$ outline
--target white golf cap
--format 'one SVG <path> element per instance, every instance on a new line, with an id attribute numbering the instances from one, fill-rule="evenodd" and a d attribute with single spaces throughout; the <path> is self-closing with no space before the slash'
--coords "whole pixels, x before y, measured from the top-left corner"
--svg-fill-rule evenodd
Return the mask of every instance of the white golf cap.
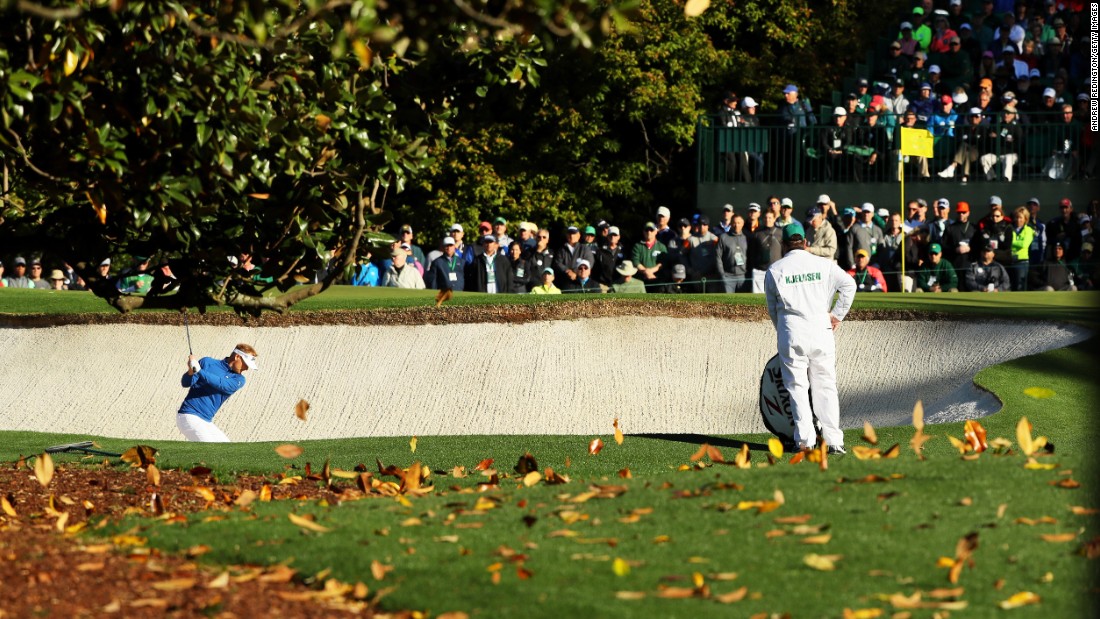
<path id="1" fill-rule="evenodd" d="M 591 263 L 586 259 L 579 259 L 576 264 L 577 268 L 584 266 L 591 267 Z"/>
<path id="2" fill-rule="evenodd" d="M 866 202 L 862 204 L 861 209 L 862 212 L 869 212 L 873 213 L 875 209 L 874 208 L 873 204 L 869 202 Z"/>
<path id="3" fill-rule="evenodd" d="M 447 237 L 444 237 L 442 242 L 443 246 L 452 246 L 456 245 L 456 242 L 454 238 L 450 236 L 445 236 Z"/>
<path id="4" fill-rule="evenodd" d="M 930 66 L 928 70 L 929 74 L 936 74 L 941 73 L 941 70 L 939 66 L 935 64 L 934 64 Z"/>
<path id="5" fill-rule="evenodd" d="M 793 208 L 793 203 L 792 199 L 788 197 L 785 197 L 781 199 L 781 207 L 788 207 Z"/>
<path id="6" fill-rule="evenodd" d="M 1047 97 L 1054 98 L 1056 97 L 1056 91 L 1052 88 L 1047 87 L 1049 88 L 1045 88 L 1042 94 L 1043 97 Z"/>
<path id="7" fill-rule="evenodd" d="M 877 215 L 885 219 L 889 217 L 890 216 L 890 212 L 888 209 L 884 208 L 879 208 L 877 212 Z"/>
<path id="8" fill-rule="evenodd" d="M 742 104 L 743 108 L 747 109 L 750 108 L 757 107 L 757 102 L 751 97 L 748 96 L 743 99 Z"/>
<path id="9" fill-rule="evenodd" d="M 965 93 L 960 92 L 955 94 L 952 98 L 953 102 L 957 105 L 961 105 L 967 103 L 969 99 Z"/>
<path id="10" fill-rule="evenodd" d="M 105 259 L 99 263 L 99 266 L 110 266 L 111 264 L 111 258 L 107 258 Z"/>
<path id="11" fill-rule="evenodd" d="M 935 205 L 938 207 L 949 208 L 950 204 L 947 198 L 941 198 L 937 199 Z"/>
<path id="12" fill-rule="evenodd" d="M 753 202 L 748 205 L 748 210 L 751 211 L 757 211 L 757 212 L 761 211 L 761 206 L 757 203 Z"/>
<path id="13" fill-rule="evenodd" d="M 827 204 L 831 201 L 829 196 L 826 194 L 822 194 L 818 196 L 816 203 L 819 204 Z"/>
<path id="14" fill-rule="evenodd" d="M 989 199 L 989 205 L 1003 205 L 1002 200 L 999 196 L 995 195 L 991 195 Z"/>
<path id="15" fill-rule="evenodd" d="M 1040 200 L 1036 197 L 1030 197 L 1027 202 L 1030 203 L 1034 203 L 1038 206 L 1040 204 Z"/>
<path id="16" fill-rule="evenodd" d="M 723 210 L 733 212 L 734 208 L 732 204 L 727 204 L 723 205 Z"/>
<path id="17" fill-rule="evenodd" d="M 670 210 L 664 206 L 660 206 L 657 210 L 657 216 L 671 217 Z"/>
<path id="18" fill-rule="evenodd" d="M 456 223 L 450 227 L 449 231 L 454 232 L 456 231 L 461 232 L 463 231 L 463 227 L 460 224 Z"/>
<path id="19" fill-rule="evenodd" d="M 255 371 L 258 370 L 258 363 L 255 356 L 243 351 L 238 348 L 233 348 L 232 354 L 238 355 L 243 361 L 248 369 Z"/>
<path id="20" fill-rule="evenodd" d="M 836 116 L 846 116 L 847 112 L 845 108 L 841 107 L 837 106 L 839 107 L 834 108 L 833 115 Z"/>
<path id="21" fill-rule="evenodd" d="M 609 229 L 609 235 L 620 235 L 620 230 L 618 226 L 610 226 Z"/>

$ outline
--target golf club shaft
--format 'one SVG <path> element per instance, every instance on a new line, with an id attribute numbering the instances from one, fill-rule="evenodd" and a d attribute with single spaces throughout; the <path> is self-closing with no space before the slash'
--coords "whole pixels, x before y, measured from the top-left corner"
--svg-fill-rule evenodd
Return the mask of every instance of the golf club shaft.
<path id="1" fill-rule="evenodd" d="M 193 353 L 190 335 L 189 328 L 189 321 L 188 316 L 185 311 L 183 314 L 184 319 L 188 345 L 189 351 L 189 355 L 193 355 Z"/>

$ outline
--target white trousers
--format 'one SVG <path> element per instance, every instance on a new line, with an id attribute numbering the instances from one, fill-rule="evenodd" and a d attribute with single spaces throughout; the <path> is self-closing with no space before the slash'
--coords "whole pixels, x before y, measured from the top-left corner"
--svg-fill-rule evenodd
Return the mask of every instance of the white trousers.
<path id="1" fill-rule="evenodd" d="M 752 293 L 765 293 L 765 283 L 766 271 L 762 270 L 754 269 L 752 271 Z"/>
<path id="2" fill-rule="evenodd" d="M 229 438 L 211 422 L 206 421 L 195 415 L 176 413 L 176 419 L 178 428 L 187 440 L 197 442 L 230 442 Z"/>
<path id="3" fill-rule="evenodd" d="M 811 448 L 816 447 L 816 433 L 812 417 L 817 416 L 821 426 L 823 439 L 829 446 L 844 446 L 844 437 L 839 425 L 839 403 L 835 367 L 835 342 L 832 330 L 828 329 L 820 333 L 790 333 L 780 329 L 778 341 L 778 355 L 782 364 L 782 373 L 784 384 L 790 394 L 793 419 L 795 424 L 795 441 L 800 447 Z M 813 403 L 812 410 L 810 404 L 811 390 Z"/>
<path id="4" fill-rule="evenodd" d="M 999 156 L 990 153 L 983 155 L 980 159 L 987 180 L 996 180 L 996 172 L 994 168 L 999 161 L 1003 164 L 1004 172 L 1003 174 L 1006 181 L 1011 182 L 1013 175 L 1013 170 L 1018 158 L 1016 154 L 1011 153 Z"/>

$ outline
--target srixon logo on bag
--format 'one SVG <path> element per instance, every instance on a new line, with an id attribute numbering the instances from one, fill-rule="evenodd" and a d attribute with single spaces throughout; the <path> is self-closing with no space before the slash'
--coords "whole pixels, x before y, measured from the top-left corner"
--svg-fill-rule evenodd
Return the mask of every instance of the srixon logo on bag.
<path id="1" fill-rule="evenodd" d="M 794 443 L 794 426 L 790 394 L 784 384 L 779 357 L 775 354 L 766 364 L 760 380 L 760 393 L 759 406 L 763 421 L 768 430 L 774 434 L 782 441 L 786 443 Z"/>

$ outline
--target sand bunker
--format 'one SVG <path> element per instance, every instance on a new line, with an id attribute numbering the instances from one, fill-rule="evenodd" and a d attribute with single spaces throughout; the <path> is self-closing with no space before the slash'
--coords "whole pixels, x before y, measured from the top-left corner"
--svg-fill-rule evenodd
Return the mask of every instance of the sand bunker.
<path id="1" fill-rule="evenodd" d="M 226 327 L 192 326 L 191 335 L 196 355 L 224 357 L 237 341 L 251 342 L 261 353 L 262 371 L 247 374 L 248 384 L 224 405 L 215 422 L 235 441 L 291 440 L 378 436 L 504 434 L 607 434 L 616 416 L 627 433 L 735 434 L 766 431 L 757 410 L 761 369 L 776 349 L 771 323 L 706 319 L 627 316 L 586 320 L 479 324 L 400 326 Z M 179 327 L 122 324 L 0 329 L 6 367 L 0 375 L 0 428 L 163 440 L 180 439 L 173 417 L 186 392 L 179 384 L 188 349 L 184 331 Z M 999 401 L 973 386 L 973 375 L 986 366 L 1079 342 L 1089 336 L 1088 330 L 1056 323 L 849 321 L 838 332 L 838 374 L 843 426 L 858 427 L 867 419 L 877 426 L 908 424 L 914 401 L 922 399 L 930 422 L 985 416 L 999 409 Z M 294 406 L 302 397 L 313 405 L 308 423 L 294 417 Z"/>

